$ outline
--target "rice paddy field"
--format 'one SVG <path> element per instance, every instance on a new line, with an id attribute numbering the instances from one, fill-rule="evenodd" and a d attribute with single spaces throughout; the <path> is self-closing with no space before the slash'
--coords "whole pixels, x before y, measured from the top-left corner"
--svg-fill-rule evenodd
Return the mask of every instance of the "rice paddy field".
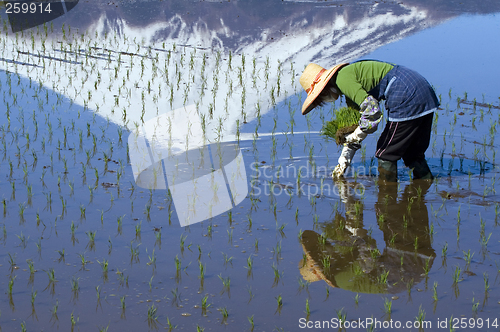
<path id="1" fill-rule="evenodd" d="M 353 2 L 251 2 L 251 8 L 242 3 L 187 2 L 179 7 L 164 2 L 81 3 L 58 19 L 14 34 L 6 14 L 2 14 L 0 72 L 0 331 L 144 331 L 148 330 L 229 331 L 365 330 L 370 331 L 500 330 L 500 246 L 499 225 L 500 203 L 497 189 L 500 106 L 498 36 L 486 36 L 485 31 L 498 31 L 500 22 L 496 3 L 458 7 L 451 1 L 440 1 L 437 9 L 418 1 L 403 3 Z M 324 106 L 303 117 L 300 111 L 305 95 L 297 79 L 310 61 L 329 67 L 339 62 L 373 58 L 402 64 L 420 72 L 435 88 L 442 106 L 434 115 L 431 143 L 426 156 L 435 178 L 432 182 L 412 180 L 409 170 L 400 163 L 398 184 L 378 184 L 374 149 L 382 128 L 368 136 L 343 180 L 334 181 L 330 176 L 341 150 L 319 132 L 343 101 Z M 137 181 L 141 169 L 133 139 L 144 135 L 155 145 L 147 123 L 156 123 L 171 146 L 226 143 L 236 147 L 241 156 L 240 198 L 233 197 L 231 206 L 189 226 L 181 226 L 183 211 L 167 175 L 163 186 Z M 218 192 L 216 185 L 194 195 L 189 210 L 196 215 L 197 199 Z M 164 116 L 174 119 L 176 126 L 158 122 Z M 281 22 L 275 22 L 270 12 L 279 12 Z"/>

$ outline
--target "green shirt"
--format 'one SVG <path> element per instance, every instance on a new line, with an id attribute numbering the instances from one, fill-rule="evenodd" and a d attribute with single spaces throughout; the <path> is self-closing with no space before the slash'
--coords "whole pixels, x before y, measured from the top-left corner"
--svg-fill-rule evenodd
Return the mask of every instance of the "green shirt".
<path id="1" fill-rule="evenodd" d="M 358 107 L 367 97 L 369 91 L 379 84 L 382 79 L 394 66 L 388 63 L 368 60 L 369 61 L 360 61 L 348 65 L 339 70 L 337 74 L 336 83 L 340 91 L 346 96 L 348 105 L 352 107 L 352 102 L 356 103 Z"/>

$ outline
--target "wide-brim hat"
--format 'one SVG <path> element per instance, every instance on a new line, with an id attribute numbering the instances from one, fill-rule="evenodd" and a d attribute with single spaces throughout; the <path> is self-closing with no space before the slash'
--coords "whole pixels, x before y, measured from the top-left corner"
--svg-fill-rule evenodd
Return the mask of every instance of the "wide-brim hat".
<path id="1" fill-rule="evenodd" d="M 313 102 L 319 95 L 322 92 L 326 85 L 336 72 L 349 63 L 344 63 L 336 65 L 328 70 L 314 63 L 310 63 L 305 69 L 300 78 L 300 83 L 306 92 L 307 93 L 307 97 L 303 104 L 302 109 L 302 114 L 304 115 L 310 112 L 314 107 Z"/>
<path id="2" fill-rule="evenodd" d="M 307 281 L 311 283 L 317 281 L 324 280 L 331 288 L 336 288 L 332 281 L 326 277 L 316 261 L 312 258 L 310 254 L 305 250 L 306 260 L 301 260 L 299 263 L 299 269 L 300 273 L 305 281 Z"/>
<path id="3" fill-rule="evenodd" d="M 319 242 L 319 234 L 313 231 L 309 230 L 305 230 L 302 235 L 301 243 L 305 256 L 305 262 L 303 258 L 299 264 L 299 271 L 305 281 L 312 282 L 323 280 L 331 287 L 335 288 L 336 287 L 330 278 L 327 277 L 322 269 L 319 264 L 319 257 L 320 251 L 318 246 Z M 313 257 L 314 255 L 316 259 Z"/>

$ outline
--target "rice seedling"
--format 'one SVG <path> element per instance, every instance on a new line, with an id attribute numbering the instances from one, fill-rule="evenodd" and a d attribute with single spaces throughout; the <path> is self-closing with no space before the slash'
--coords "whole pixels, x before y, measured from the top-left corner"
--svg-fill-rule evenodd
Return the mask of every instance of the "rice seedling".
<path id="1" fill-rule="evenodd" d="M 208 294 L 207 294 L 202 298 L 201 302 L 201 306 L 203 314 L 205 314 L 207 309 L 212 305 L 208 303 L 207 304 L 208 298 Z"/>
<path id="2" fill-rule="evenodd" d="M 479 305 L 479 301 L 477 302 L 476 303 L 474 297 L 472 300 L 472 313 L 473 311 L 474 315 L 477 315 L 477 313 Z"/>
<path id="3" fill-rule="evenodd" d="M 64 263 L 65 259 L 65 250 L 64 248 L 61 250 L 57 250 L 57 251 L 59 254 L 60 255 L 58 261 L 59 262 L 63 261 Z"/>
<path id="4" fill-rule="evenodd" d="M 156 267 L 156 259 L 155 250 L 154 248 L 151 256 L 148 255 L 149 261 L 147 264 L 149 266 L 153 266 L 153 269 L 157 268 Z M 147 250 L 146 248 L 146 252 L 147 254 Z"/>
<path id="5" fill-rule="evenodd" d="M 413 278 L 411 278 L 406 284 L 407 292 L 410 297 L 411 295 L 411 290 L 413 286 L 414 282 Z"/>
<path id="6" fill-rule="evenodd" d="M 280 260 L 281 254 L 281 241 L 278 241 L 275 248 L 273 249 L 273 253 L 278 261 L 279 258 Z"/>
<path id="7" fill-rule="evenodd" d="M 155 230 L 155 246 L 157 243 L 160 247 L 161 249 L 161 243 L 162 237 L 161 228 L 157 229 L 159 230 Z"/>
<path id="8" fill-rule="evenodd" d="M 453 285 L 457 285 L 462 279 L 461 278 L 461 270 L 459 266 L 456 266 L 452 276 L 453 280 Z"/>
<path id="9" fill-rule="evenodd" d="M 32 289 L 31 296 L 31 304 L 33 308 L 34 306 L 34 305 L 37 295 L 37 291 L 33 291 Z"/>
<path id="10" fill-rule="evenodd" d="M 10 253 L 9 251 L 7 254 L 8 256 L 9 254 L 9 263 L 11 270 L 16 266 L 16 255 L 15 253 L 13 257 Z M 6 237 L 4 232 L 4 234 L 4 240 Z M 5 226 L 4 224 L 4 228 L 5 230 Z"/>
<path id="11" fill-rule="evenodd" d="M 178 326 L 176 325 L 174 326 L 168 316 L 167 319 L 167 323 L 168 331 L 172 331 L 171 330 L 176 328 Z"/>
<path id="12" fill-rule="evenodd" d="M 354 298 L 355 306 L 357 307 L 359 304 L 359 297 L 360 299 L 359 293 L 356 293 L 356 296 Z"/>
<path id="13" fill-rule="evenodd" d="M 98 263 L 101 267 L 103 274 L 106 274 L 108 271 L 108 267 L 109 263 L 108 260 L 103 260 L 101 263 L 98 259 L 97 261 Z"/>
<path id="14" fill-rule="evenodd" d="M 304 281 L 303 278 L 299 278 L 301 277 L 297 278 L 299 285 L 299 293 L 304 289 L 308 290 L 310 283 L 309 281 Z M 327 289 L 327 293 L 329 293 L 328 287 Z"/>
<path id="15" fill-rule="evenodd" d="M 380 284 L 386 284 L 387 282 L 388 276 L 390 271 L 389 270 L 387 271 L 381 272 L 381 273 L 377 278 L 377 279 Z"/>
<path id="16" fill-rule="evenodd" d="M 283 305 L 283 300 L 281 294 L 276 297 L 275 298 L 277 302 L 277 306 L 278 306 L 277 312 L 280 312 Z"/>
<path id="17" fill-rule="evenodd" d="M 99 327 L 99 332 L 107 332 L 109 327 L 109 323 L 106 327 Z"/>
<path id="18" fill-rule="evenodd" d="M 61 195 L 60 197 L 61 201 L 62 209 L 61 215 L 64 215 L 66 211 L 66 208 L 67 200 L 65 200 Z"/>
<path id="19" fill-rule="evenodd" d="M 131 241 L 129 247 L 130 248 L 131 262 L 138 262 L 139 258 L 139 248 L 140 244 L 136 245 L 134 248 L 133 243 L 133 241 Z"/>
<path id="20" fill-rule="evenodd" d="M 435 302 L 439 301 L 438 300 L 438 298 L 437 289 L 438 283 L 439 282 L 435 281 L 433 287 L 433 297 L 432 297 Z"/>
<path id="21" fill-rule="evenodd" d="M 301 241 L 303 233 L 302 229 L 299 229 L 297 236 L 298 236 L 298 240 Z"/>
<path id="22" fill-rule="evenodd" d="M 157 313 L 157 308 L 156 308 L 153 303 L 152 305 L 148 307 L 147 314 L 148 323 L 152 323 L 153 321 L 157 321 L 158 318 Z"/>
<path id="23" fill-rule="evenodd" d="M 248 272 L 251 273 L 253 266 L 253 258 L 251 254 L 247 259 L 247 266 L 244 268 L 248 269 Z"/>
<path id="24" fill-rule="evenodd" d="M 376 248 L 372 250 L 370 250 L 370 254 L 372 258 L 372 259 L 376 260 L 380 255 L 380 251 Z"/>
<path id="25" fill-rule="evenodd" d="M 230 277 L 224 278 L 223 279 L 222 275 L 218 275 L 219 279 L 222 281 L 223 285 L 223 289 L 221 293 L 222 294 L 227 291 L 229 295 L 230 289 Z"/>
<path id="26" fill-rule="evenodd" d="M 32 259 L 27 259 L 26 261 L 28 265 L 30 274 L 30 276 L 34 274 L 37 271 L 34 268 L 34 264 Z"/>
<path id="27" fill-rule="evenodd" d="M 118 229 L 117 227 L 117 232 L 120 236 L 122 233 L 122 227 L 124 215 L 123 216 L 117 217 L 117 224 Z"/>
<path id="28" fill-rule="evenodd" d="M 322 264 L 325 272 L 329 271 L 331 263 L 331 259 L 330 255 L 327 255 L 322 258 Z"/>
<path id="29" fill-rule="evenodd" d="M 251 330 L 252 332 L 255 326 L 254 317 L 254 316 L 253 314 L 252 316 L 248 316 L 247 318 L 251 326 Z"/>
<path id="30" fill-rule="evenodd" d="M 21 220 L 24 221 L 24 212 L 26 208 L 25 204 L 23 203 L 19 203 L 19 215 Z M 12 183 L 14 183 L 13 181 Z"/>
<path id="31" fill-rule="evenodd" d="M 119 282 L 120 285 L 126 285 L 128 288 L 128 275 L 126 278 L 123 272 L 117 269 L 117 272 L 116 272 Z"/>
<path id="32" fill-rule="evenodd" d="M 185 235 L 185 236 L 181 234 L 180 239 L 180 247 L 181 253 L 184 251 L 185 241 L 187 237 L 187 235 Z"/>
<path id="33" fill-rule="evenodd" d="M 12 293 L 15 279 L 17 278 L 17 276 L 13 276 L 11 275 L 9 279 L 8 286 L 8 293 L 9 297 L 12 297 Z"/>
<path id="34" fill-rule="evenodd" d="M 154 276 L 154 274 L 150 279 L 149 284 L 148 282 L 149 286 L 149 292 L 153 291 L 152 290 L 152 283 Z"/>
<path id="35" fill-rule="evenodd" d="M 78 257 L 79 256 L 82 267 L 82 269 L 84 269 L 86 264 L 90 261 L 87 261 L 85 257 L 85 252 L 81 253 L 78 253 Z"/>
<path id="36" fill-rule="evenodd" d="M 487 245 L 492 235 L 491 231 L 487 237 L 483 234 L 481 234 L 480 239 L 480 241 L 482 248 L 483 251 L 486 251 Z"/>
<path id="37" fill-rule="evenodd" d="M 86 208 L 82 205 L 80 205 L 80 217 L 81 219 L 85 219 L 86 217 Z"/>
<path id="38" fill-rule="evenodd" d="M 353 132 L 359 121 L 360 113 L 352 108 L 345 107 L 335 111 L 335 118 L 324 125 L 321 130 L 321 134 L 327 137 L 335 140 L 338 145 L 343 144 L 345 140 L 345 136 L 350 133 Z"/>
<path id="39" fill-rule="evenodd" d="M 284 271 L 283 271 L 280 273 L 277 266 L 273 263 L 272 267 L 274 275 L 273 287 L 277 286 L 277 285 L 279 281 L 283 276 L 284 275 Z"/>
<path id="40" fill-rule="evenodd" d="M 384 311 L 387 316 L 390 317 L 392 312 L 392 300 L 391 300 L 388 298 L 384 298 Z"/>
<path id="41" fill-rule="evenodd" d="M 42 252 L 42 238 L 38 238 L 38 241 L 34 244 L 36 244 L 36 249 L 40 255 Z"/>
<path id="42" fill-rule="evenodd" d="M 232 267 L 232 263 L 233 257 L 228 257 L 228 255 L 224 253 L 222 253 L 224 260 L 224 265 L 227 269 L 227 265 L 230 264 Z"/>
<path id="43" fill-rule="evenodd" d="M 420 324 L 417 326 L 424 326 L 423 323 L 424 320 L 426 315 L 425 316 L 425 312 L 422 308 L 422 304 L 421 306 L 420 304 L 418 314 L 415 318 L 415 320 Z"/>
<path id="44" fill-rule="evenodd" d="M 140 222 L 135 225 L 135 234 L 136 238 L 140 239 L 141 237 L 141 228 L 142 222 Z"/>
<path id="45" fill-rule="evenodd" d="M 176 269 L 176 272 L 179 273 L 181 268 L 181 261 L 178 257 L 177 255 L 174 260 Z"/>
<path id="46" fill-rule="evenodd" d="M 430 257 L 426 259 L 425 262 L 423 269 L 424 269 L 424 275 L 427 276 L 430 270 L 430 263 L 432 259 L 432 257 Z"/>
<path id="47" fill-rule="evenodd" d="M 87 246 L 85 247 L 92 251 L 96 250 L 95 249 L 95 241 L 96 231 L 87 231 L 86 234 L 89 240 Z"/>
<path id="48" fill-rule="evenodd" d="M 447 251 L 448 245 L 446 241 L 445 244 L 442 249 L 442 253 L 441 254 L 443 258 L 446 258 L 447 254 Z"/>
<path id="49" fill-rule="evenodd" d="M 342 321 L 346 321 L 347 317 L 347 315 L 344 311 L 344 308 L 340 308 L 342 309 L 336 310 L 337 317 L 339 321 L 342 320 Z"/>
<path id="50" fill-rule="evenodd" d="M 74 317 L 73 313 L 71 313 L 71 318 L 70 316 L 71 322 L 71 326 L 72 330 L 73 328 L 80 319 L 80 317 L 77 317 L 75 321 L 75 315 Z"/>
<path id="51" fill-rule="evenodd" d="M 27 239 L 26 237 L 21 231 L 21 234 L 20 235 L 16 235 L 20 241 L 19 247 L 20 246 L 24 248 L 22 249 L 25 249 L 27 245 L 27 240 L 29 239 L 29 235 Z"/>
<path id="52" fill-rule="evenodd" d="M 464 257 L 464 259 L 466 263 L 466 271 L 468 271 L 470 267 L 470 265 L 472 258 L 474 255 L 474 253 L 470 254 L 470 248 L 467 252 L 463 251 Z"/>
<path id="53" fill-rule="evenodd" d="M 57 316 L 58 306 L 58 300 L 56 300 L 56 304 L 52 307 L 51 314 L 52 312 L 52 318 L 56 320 L 57 322 L 58 318 Z"/>
<path id="54" fill-rule="evenodd" d="M 79 281 L 80 277 L 76 278 L 73 276 L 71 280 L 71 288 L 72 290 L 74 295 L 77 294 L 80 289 L 79 285 Z"/>

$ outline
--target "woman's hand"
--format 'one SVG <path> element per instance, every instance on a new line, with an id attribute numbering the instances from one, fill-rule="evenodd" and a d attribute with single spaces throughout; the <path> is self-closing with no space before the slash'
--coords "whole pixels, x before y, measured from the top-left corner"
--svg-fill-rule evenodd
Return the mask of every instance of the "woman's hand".
<path id="1" fill-rule="evenodd" d="M 338 164 L 335 168 L 332 174 L 333 178 L 338 178 L 342 177 L 346 170 L 348 166 L 350 166 L 353 158 L 356 152 L 361 146 L 359 143 L 345 143 L 341 154 L 338 160 Z"/>
<path id="2" fill-rule="evenodd" d="M 359 144 L 366 138 L 367 134 L 368 133 L 363 132 L 359 126 L 358 126 L 353 133 L 352 133 L 345 137 L 345 143 L 355 143 Z"/>

